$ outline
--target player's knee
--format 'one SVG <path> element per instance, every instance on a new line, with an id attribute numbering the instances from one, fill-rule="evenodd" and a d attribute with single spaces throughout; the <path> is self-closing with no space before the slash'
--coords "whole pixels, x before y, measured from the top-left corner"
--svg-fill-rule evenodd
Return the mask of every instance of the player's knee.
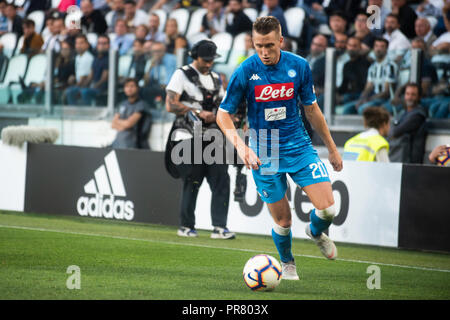
<path id="1" fill-rule="evenodd" d="M 335 207 L 334 204 L 331 204 L 331 205 L 325 208 L 316 210 L 316 213 L 321 219 L 331 221 L 335 217 L 336 213 Z"/>

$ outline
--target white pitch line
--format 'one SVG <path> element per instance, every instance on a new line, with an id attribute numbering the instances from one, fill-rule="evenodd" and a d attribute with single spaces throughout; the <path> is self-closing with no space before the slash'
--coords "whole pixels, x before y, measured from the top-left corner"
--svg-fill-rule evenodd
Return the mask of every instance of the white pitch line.
<path id="1" fill-rule="evenodd" d="M 60 233 L 67 234 L 87 236 L 103 237 L 124 240 L 142 241 L 154 243 L 159 243 L 172 245 L 176 245 L 196 247 L 214 249 L 231 250 L 245 252 L 251 252 L 260 253 L 260 250 L 237 248 L 213 246 L 209 245 L 191 243 L 179 242 L 165 241 L 128 237 L 116 236 L 90 233 L 76 232 L 60 230 L 41 228 L 7 225 L 0 225 L 0 228 L 20 229 L 25 230 Z M 340 261 L 364 264 L 376 265 L 410 269 L 427 271 L 444 272 L 448 273 L 450 270 L 415 266 L 392 264 L 368 261 L 338 258 L 336 261 Z M 326 259 L 323 257 L 300 254 L 294 254 L 294 256 L 318 259 Z M 276 254 L 276 252 L 266 251 L 266 253 Z"/>

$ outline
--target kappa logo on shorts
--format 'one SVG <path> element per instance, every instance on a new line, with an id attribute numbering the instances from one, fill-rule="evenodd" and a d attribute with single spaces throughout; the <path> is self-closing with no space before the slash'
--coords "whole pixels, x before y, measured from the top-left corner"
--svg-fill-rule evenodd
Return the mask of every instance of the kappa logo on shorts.
<path id="1" fill-rule="evenodd" d="M 263 102 L 276 101 L 289 100 L 294 97 L 294 82 L 289 83 L 273 84 L 265 85 L 261 85 L 255 86 L 255 98 L 256 102 Z"/>

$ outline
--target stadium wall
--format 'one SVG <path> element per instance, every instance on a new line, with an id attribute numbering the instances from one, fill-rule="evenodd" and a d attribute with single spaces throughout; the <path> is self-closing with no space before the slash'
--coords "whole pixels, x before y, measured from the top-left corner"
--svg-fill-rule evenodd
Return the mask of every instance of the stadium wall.
<path id="1" fill-rule="evenodd" d="M 107 148 L 78 147 L 42 144 L 28 144 L 21 148 L 0 145 L 0 209 L 62 215 L 94 217 L 100 219 L 120 220 L 177 226 L 182 183 L 170 177 L 164 169 L 163 153 L 143 150 L 114 150 Z M 336 241 L 352 243 L 450 252 L 448 227 L 449 223 L 448 186 L 450 179 L 450 168 L 414 165 L 350 162 L 345 162 L 343 172 L 335 173 L 324 159 L 331 179 L 336 205 L 337 215 L 328 232 Z M 248 186 L 244 204 L 235 202 L 231 193 L 228 223 L 229 228 L 236 232 L 269 235 L 273 222 L 267 209 L 258 197 L 250 172 L 247 172 Z M 293 223 L 293 237 L 306 238 L 304 228 L 309 220 L 309 211 L 313 208 L 303 191 L 288 178 L 288 198 L 292 209 Z M 197 229 L 212 229 L 210 214 L 210 192 L 206 181 L 200 189 L 196 213 Z M 235 183 L 235 167 L 229 166 L 232 191 Z"/>

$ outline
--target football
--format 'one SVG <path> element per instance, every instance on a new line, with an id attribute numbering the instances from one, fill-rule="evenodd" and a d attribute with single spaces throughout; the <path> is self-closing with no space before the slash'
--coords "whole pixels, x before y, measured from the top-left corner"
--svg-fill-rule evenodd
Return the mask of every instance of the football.
<path id="1" fill-rule="evenodd" d="M 436 160 L 437 165 L 444 166 L 450 166 L 450 148 L 446 148 L 446 151 L 444 155 L 440 155 Z"/>
<path id="2" fill-rule="evenodd" d="M 253 291 L 268 291 L 272 290 L 279 285 L 282 277 L 282 269 L 280 263 L 273 257 L 269 255 L 264 254 L 260 254 L 253 257 L 248 260 L 244 267 L 243 272 L 243 276 L 245 284 Z"/>

